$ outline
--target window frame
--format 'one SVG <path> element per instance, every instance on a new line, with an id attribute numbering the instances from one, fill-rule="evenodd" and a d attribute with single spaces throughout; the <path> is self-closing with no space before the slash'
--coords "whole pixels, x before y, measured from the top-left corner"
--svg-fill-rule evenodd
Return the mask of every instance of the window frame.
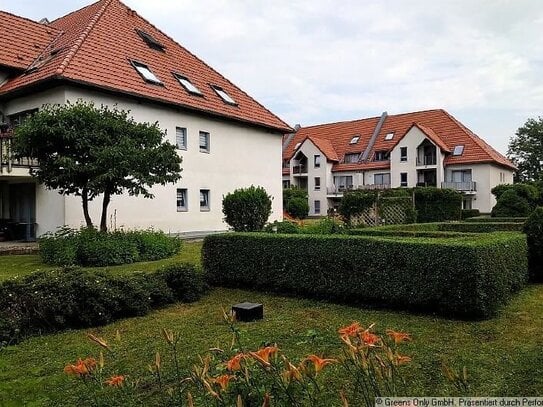
<path id="1" fill-rule="evenodd" d="M 455 147 L 453 149 L 452 156 L 462 156 L 465 148 L 465 145 L 455 145 Z"/>
<path id="2" fill-rule="evenodd" d="M 140 37 L 149 47 L 150 48 L 161 52 L 165 52 L 166 47 L 150 34 L 140 29 L 136 28 L 135 30 L 136 32 Z"/>
<path id="3" fill-rule="evenodd" d="M 401 172 L 400 175 L 400 187 L 408 187 L 408 173 L 406 172 Z M 405 176 L 405 181 L 402 180 L 403 176 Z"/>
<path id="4" fill-rule="evenodd" d="M 234 106 L 238 106 L 238 104 L 231 95 L 227 92 L 221 87 L 217 85 L 210 84 L 210 86 L 221 99 L 223 102 L 229 105 Z"/>
<path id="5" fill-rule="evenodd" d="M 377 173 L 375 174 L 374 175 L 374 185 L 390 185 L 390 173 Z M 377 182 L 377 178 L 378 176 L 381 177 L 381 183 Z M 388 178 L 388 182 L 386 184 L 384 181 L 386 176 Z"/>
<path id="6" fill-rule="evenodd" d="M 320 191 L 321 189 L 321 177 L 314 177 L 314 190 L 316 191 Z"/>
<path id="7" fill-rule="evenodd" d="M 188 212 L 188 189 L 186 188 L 177 188 L 176 191 L 176 202 L 177 212 Z M 180 202 L 179 195 L 181 191 L 181 195 L 182 194 L 184 202 L 184 206 L 179 206 L 179 200 Z"/>
<path id="8" fill-rule="evenodd" d="M 358 162 L 360 159 L 360 153 L 346 153 L 343 158 L 343 163 L 358 163 Z M 347 157 L 350 156 L 349 161 L 347 161 Z M 355 161 L 351 161 L 351 158 L 355 159 L 353 160 Z M 353 158 L 357 157 L 356 158 L 356 159 Z"/>
<path id="9" fill-rule="evenodd" d="M 187 150 L 188 140 L 187 134 L 188 134 L 187 128 L 185 127 L 176 126 L 176 149 L 181 150 Z M 183 138 L 184 142 L 181 146 L 178 141 L 179 139 L 179 130 L 183 130 Z"/>
<path id="10" fill-rule="evenodd" d="M 321 166 L 321 155 L 319 154 L 315 154 L 314 157 L 314 168 L 320 168 Z"/>
<path id="11" fill-rule="evenodd" d="M 408 147 L 400 147 L 400 162 L 407 162 L 408 160 Z M 403 153 L 405 150 L 405 155 L 403 155 Z"/>
<path id="12" fill-rule="evenodd" d="M 204 96 L 201 90 L 186 76 L 176 72 L 172 72 L 172 74 L 177 81 L 189 95 L 204 97 Z M 183 81 L 187 82 L 190 86 L 187 86 Z M 195 89 L 193 89 L 189 88 L 191 87 Z"/>
<path id="13" fill-rule="evenodd" d="M 319 200 L 314 200 L 314 213 L 317 214 L 321 214 L 321 201 Z"/>
<path id="14" fill-rule="evenodd" d="M 356 135 L 352 137 L 349 143 L 351 145 L 357 144 L 359 142 L 360 138 L 360 136 Z"/>
<path id="15" fill-rule="evenodd" d="M 200 200 L 200 212 L 209 212 L 210 210 L 210 190 L 208 189 L 200 189 L 200 196 L 199 194 Z M 207 205 L 205 206 L 202 205 L 202 201 L 203 203 L 204 202 L 207 201 Z M 202 199 L 203 196 L 207 198 L 205 199 L 204 200 L 204 201 Z"/>
<path id="16" fill-rule="evenodd" d="M 198 142 L 199 147 L 199 151 L 202 153 L 210 153 L 210 133 L 205 131 L 200 130 L 199 133 L 199 144 Z M 206 147 L 207 148 L 203 149 L 201 143 L 201 139 L 202 135 L 206 135 Z"/>
<path id="17" fill-rule="evenodd" d="M 131 65 L 133 66 L 136 71 L 145 82 L 151 84 L 160 86 L 164 86 L 163 82 L 159 79 L 157 75 L 150 69 L 149 65 L 143 63 L 136 60 L 130 60 Z M 145 69 L 155 78 L 147 78 L 144 73 L 141 72 L 139 68 L 144 69 Z"/>
<path id="18" fill-rule="evenodd" d="M 389 141 L 393 140 L 395 133 L 393 132 L 389 132 L 385 134 L 385 141 Z"/>

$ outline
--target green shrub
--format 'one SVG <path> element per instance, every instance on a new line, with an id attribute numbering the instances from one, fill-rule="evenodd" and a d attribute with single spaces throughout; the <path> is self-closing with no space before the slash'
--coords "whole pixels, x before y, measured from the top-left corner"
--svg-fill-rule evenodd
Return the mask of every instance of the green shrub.
<path id="1" fill-rule="evenodd" d="M 415 188 L 415 206 L 417 217 L 417 222 L 421 223 L 432 222 L 438 222 L 450 220 L 460 220 L 461 216 L 462 194 L 456 191 L 449 189 L 444 189 L 432 187 L 424 187 L 420 188 Z"/>
<path id="2" fill-rule="evenodd" d="M 359 216 L 374 205 L 377 199 L 377 193 L 372 191 L 351 191 L 349 192 L 345 192 L 341 200 L 339 207 L 339 213 L 345 222 L 350 225 L 355 217 Z"/>
<path id="3" fill-rule="evenodd" d="M 272 197 L 268 195 L 265 189 L 261 187 L 249 186 L 251 187 L 238 189 L 222 198 L 223 212 L 225 216 L 225 222 L 232 227 L 234 231 L 242 232 L 255 231 L 261 231 L 268 219 L 272 211 Z"/>
<path id="4" fill-rule="evenodd" d="M 378 236 L 401 237 L 415 237 L 438 238 L 449 238 L 472 237 L 473 235 L 468 233 L 460 232 L 435 231 L 421 230 L 402 230 L 386 229 L 379 227 L 375 228 L 349 229 L 347 233 L 351 235 L 360 236 Z"/>
<path id="5" fill-rule="evenodd" d="M 0 343 L 15 342 L 28 336 L 58 331 L 71 328 L 82 328 L 107 324 L 121 318 L 144 315 L 154 308 L 176 301 L 189 302 L 200 298 L 207 288 L 202 274 L 191 265 L 178 264 L 152 273 L 137 272 L 130 274 L 112 275 L 104 271 L 91 271 L 78 268 L 70 268 L 37 272 L 21 278 L 6 281 L 0 284 Z"/>
<path id="6" fill-rule="evenodd" d="M 300 233 L 300 227 L 296 223 L 288 221 L 275 221 L 265 226 L 264 231 L 268 233 L 293 234 Z"/>
<path id="7" fill-rule="evenodd" d="M 516 189 L 506 189 L 499 197 L 496 204 L 491 211 L 491 217 L 525 217 L 529 215 L 533 209 L 533 207 L 527 198 L 521 194 L 518 193 Z"/>
<path id="8" fill-rule="evenodd" d="M 477 209 L 462 209 L 461 214 L 461 219 L 463 220 L 480 216 L 480 211 Z"/>
<path id="9" fill-rule="evenodd" d="M 528 260 L 530 276 L 530 280 L 536 282 L 543 282 L 543 207 L 539 207 L 530 215 L 525 224 L 523 230 L 527 234 L 528 250 Z"/>
<path id="10" fill-rule="evenodd" d="M 293 198 L 301 198 L 307 201 L 308 199 L 308 194 L 307 190 L 295 186 L 291 186 L 293 187 L 283 189 L 283 207 L 285 208 L 287 207 L 287 203 Z"/>
<path id="11" fill-rule="evenodd" d="M 473 222 L 480 223 L 487 222 L 494 223 L 498 222 L 499 223 L 523 223 L 525 222 L 527 218 L 525 217 L 496 217 L 480 216 L 482 217 L 477 217 L 466 219 L 465 222 L 469 222 L 469 223 Z"/>
<path id="12" fill-rule="evenodd" d="M 343 223 L 333 218 L 323 218 L 313 223 L 305 225 L 300 229 L 300 233 L 309 234 L 321 234 L 325 235 L 332 234 L 338 234 L 345 233 L 345 227 Z"/>
<path id="13" fill-rule="evenodd" d="M 289 214 L 295 218 L 301 219 L 305 219 L 308 215 L 309 211 L 309 205 L 307 199 L 299 197 L 292 197 L 287 203 L 286 210 Z"/>
<path id="14" fill-rule="evenodd" d="M 487 233 L 503 231 L 522 231 L 523 223 L 501 222 L 484 222 L 480 223 L 472 222 L 461 222 L 459 223 L 442 223 L 438 224 L 438 229 L 441 231 L 457 232 L 472 233 Z"/>
<path id="15" fill-rule="evenodd" d="M 47 234 L 39 239 L 40 253 L 43 263 L 61 266 L 77 265 L 98 267 L 102 266 L 127 264 L 139 261 L 148 261 L 161 259 L 175 255 L 180 250 L 180 239 L 169 236 L 162 232 L 150 230 L 142 231 L 125 231 L 101 232 L 92 228 L 83 228 L 78 231 L 64 227 L 54 234 Z"/>
<path id="16" fill-rule="evenodd" d="M 540 193 L 537 186 L 532 184 L 518 183 L 516 184 L 504 184 L 498 185 L 491 189 L 491 193 L 499 200 L 505 192 L 510 191 L 515 191 L 516 195 L 525 199 L 533 209 L 537 203 L 539 199 Z"/>
<path id="17" fill-rule="evenodd" d="M 174 264 L 161 269 L 156 272 L 157 277 L 161 278 L 172 292 L 176 300 L 183 302 L 193 302 L 199 300 L 207 290 L 207 285 L 203 273 L 199 270 L 194 265 L 186 263 Z"/>
<path id="18" fill-rule="evenodd" d="M 451 316 L 475 318 L 492 316 L 527 280 L 526 238 L 521 234 L 497 233 L 471 239 L 422 239 L 343 236 L 247 234 L 228 234 L 208 236 L 203 240 L 203 264 L 212 284 L 294 294 L 313 298 L 419 309 Z"/>

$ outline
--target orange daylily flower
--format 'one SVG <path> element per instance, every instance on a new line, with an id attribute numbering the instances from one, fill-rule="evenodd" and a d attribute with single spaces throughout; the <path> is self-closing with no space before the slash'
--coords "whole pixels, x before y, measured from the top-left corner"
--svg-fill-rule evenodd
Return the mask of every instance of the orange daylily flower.
<path id="1" fill-rule="evenodd" d="M 350 325 L 339 329 L 338 332 L 341 336 L 356 336 L 359 332 L 363 330 L 362 326 L 357 322 L 355 322 Z"/>
<path id="2" fill-rule="evenodd" d="M 314 364 L 315 372 L 317 373 L 320 371 L 327 365 L 339 362 L 335 359 L 324 359 L 319 357 L 315 355 L 309 355 L 306 360 L 310 360 Z"/>
<path id="3" fill-rule="evenodd" d="M 379 336 L 372 333 L 367 330 L 366 330 L 360 334 L 360 338 L 364 345 L 369 346 L 374 346 L 382 340 Z"/>
<path id="4" fill-rule="evenodd" d="M 112 387 L 120 387 L 122 386 L 125 379 L 126 378 L 122 375 L 116 375 L 118 376 L 113 376 L 109 379 L 105 381 L 105 384 Z"/>
<path id="5" fill-rule="evenodd" d="M 259 350 L 256 352 L 250 352 L 250 355 L 265 366 L 270 366 L 269 357 L 272 355 L 276 353 L 280 349 L 276 346 L 269 346 Z"/>
<path id="6" fill-rule="evenodd" d="M 290 362 L 287 362 L 286 370 L 283 372 L 283 376 L 286 381 L 289 382 L 293 380 L 293 379 L 297 380 L 301 382 L 303 379 L 302 380 L 302 375 L 300 371 L 300 369 L 295 366 Z"/>
<path id="7" fill-rule="evenodd" d="M 212 382 L 219 385 L 223 391 L 226 390 L 230 381 L 231 380 L 235 378 L 235 376 L 226 374 L 222 375 L 212 379 Z"/>
<path id="8" fill-rule="evenodd" d="M 397 354 L 395 358 L 395 364 L 399 366 L 402 365 L 406 364 L 410 362 L 411 362 L 412 358 L 408 356 L 404 356 Z"/>
<path id="9" fill-rule="evenodd" d="M 231 371 L 237 371 L 241 369 L 241 360 L 246 356 L 242 353 L 239 353 L 230 359 L 226 364 L 228 370 Z"/>
<path id="10" fill-rule="evenodd" d="M 394 340 L 395 343 L 397 344 L 411 340 L 411 338 L 410 334 L 402 332 L 398 332 L 390 329 L 386 331 L 386 332 L 389 337 Z"/>
<path id="11" fill-rule="evenodd" d="M 74 364 L 69 364 L 65 366 L 64 371 L 67 375 L 84 376 L 89 375 L 92 371 L 96 369 L 97 363 L 94 358 L 89 357 L 84 360 L 80 359 Z"/>

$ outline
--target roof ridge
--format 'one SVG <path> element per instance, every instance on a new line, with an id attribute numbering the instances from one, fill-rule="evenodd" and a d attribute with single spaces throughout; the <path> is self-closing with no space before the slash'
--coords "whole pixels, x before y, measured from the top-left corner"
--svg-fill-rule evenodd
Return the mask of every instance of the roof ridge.
<path id="1" fill-rule="evenodd" d="M 58 17 L 50 22 L 50 24 L 53 24 L 59 21 L 59 20 L 72 15 L 81 11 L 92 6 L 97 3 L 104 0 L 97 0 L 87 5 L 75 10 L 68 13 L 64 15 Z"/>
<path id="2" fill-rule="evenodd" d="M 169 35 L 152 23 L 147 19 L 128 6 L 120 0 L 117 1 L 122 4 L 128 9 L 132 11 L 135 11 L 138 16 L 155 29 L 167 38 L 173 42 L 184 50 L 189 54 L 202 63 L 207 67 L 218 75 L 224 80 L 241 92 L 246 96 L 254 101 L 258 105 L 265 110 L 282 123 L 292 130 L 291 126 L 289 125 L 276 115 L 252 97 L 242 89 L 220 73 L 202 59 L 193 53 L 174 39 L 174 38 Z"/>
<path id="3" fill-rule="evenodd" d="M 56 70 L 56 75 L 62 75 L 77 52 L 96 24 L 107 8 L 113 0 L 99 0 L 104 2 L 104 4 L 96 13 L 90 20 L 86 27 L 71 47 L 69 51 L 59 66 Z M 78 11 L 82 10 L 87 7 L 80 8 Z M 67 15 L 73 14 L 72 12 Z"/>

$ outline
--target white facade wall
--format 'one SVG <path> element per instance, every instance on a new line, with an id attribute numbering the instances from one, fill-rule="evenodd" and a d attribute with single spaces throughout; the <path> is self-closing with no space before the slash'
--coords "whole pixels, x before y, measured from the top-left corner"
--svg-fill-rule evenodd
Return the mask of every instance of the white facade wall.
<path id="1" fill-rule="evenodd" d="M 175 145 L 176 127 L 187 128 L 187 150 L 178 150 L 182 158 L 182 179 L 174 185 L 154 186 L 151 191 L 155 196 L 154 200 L 125 195 L 113 196 L 109 208 L 108 224 L 119 227 L 132 228 L 146 228 L 151 227 L 169 232 L 207 231 L 226 230 L 228 226 L 223 222 L 222 197 L 235 189 L 252 185 L 264 187 L 273 198 L 271 221 L 282 218 L 282 187 L 280 175 L 281 163 L 281 135 L 262 129 L 185 111 L 144 101 L 71 87 L 62 87 L 28 97 L 13 100 L 4 106 L 6 115 L 34 108 L 38 108 L 47 103 L 75 102 L 80 99 L 110 106 L 117 105 L 118 109 L 130 110 L 133 118 L 139 122 L 157 122 L 169 141 Z M 40 234 L 57 226 L 66 225 L 78 227 L 84 223 L 80 198 L 74 196 L 59 199 L 42 190 L 37 195 L 37 221 Z M 176 188 L 186 188 L 188 193 L 188 211 L 178 213 L 176 203 Z M 210 153 L 199 152 L 199 131 L 210 132 Z M 200 211 L 199 197 L 201 188 L 210 191 L 210 211 Z M 101 197 L 97 197 L 89 209 L 94 222 L 98 225 L 101 211 Z M 64 205 L 59 202 L 65 200 Z"/>

